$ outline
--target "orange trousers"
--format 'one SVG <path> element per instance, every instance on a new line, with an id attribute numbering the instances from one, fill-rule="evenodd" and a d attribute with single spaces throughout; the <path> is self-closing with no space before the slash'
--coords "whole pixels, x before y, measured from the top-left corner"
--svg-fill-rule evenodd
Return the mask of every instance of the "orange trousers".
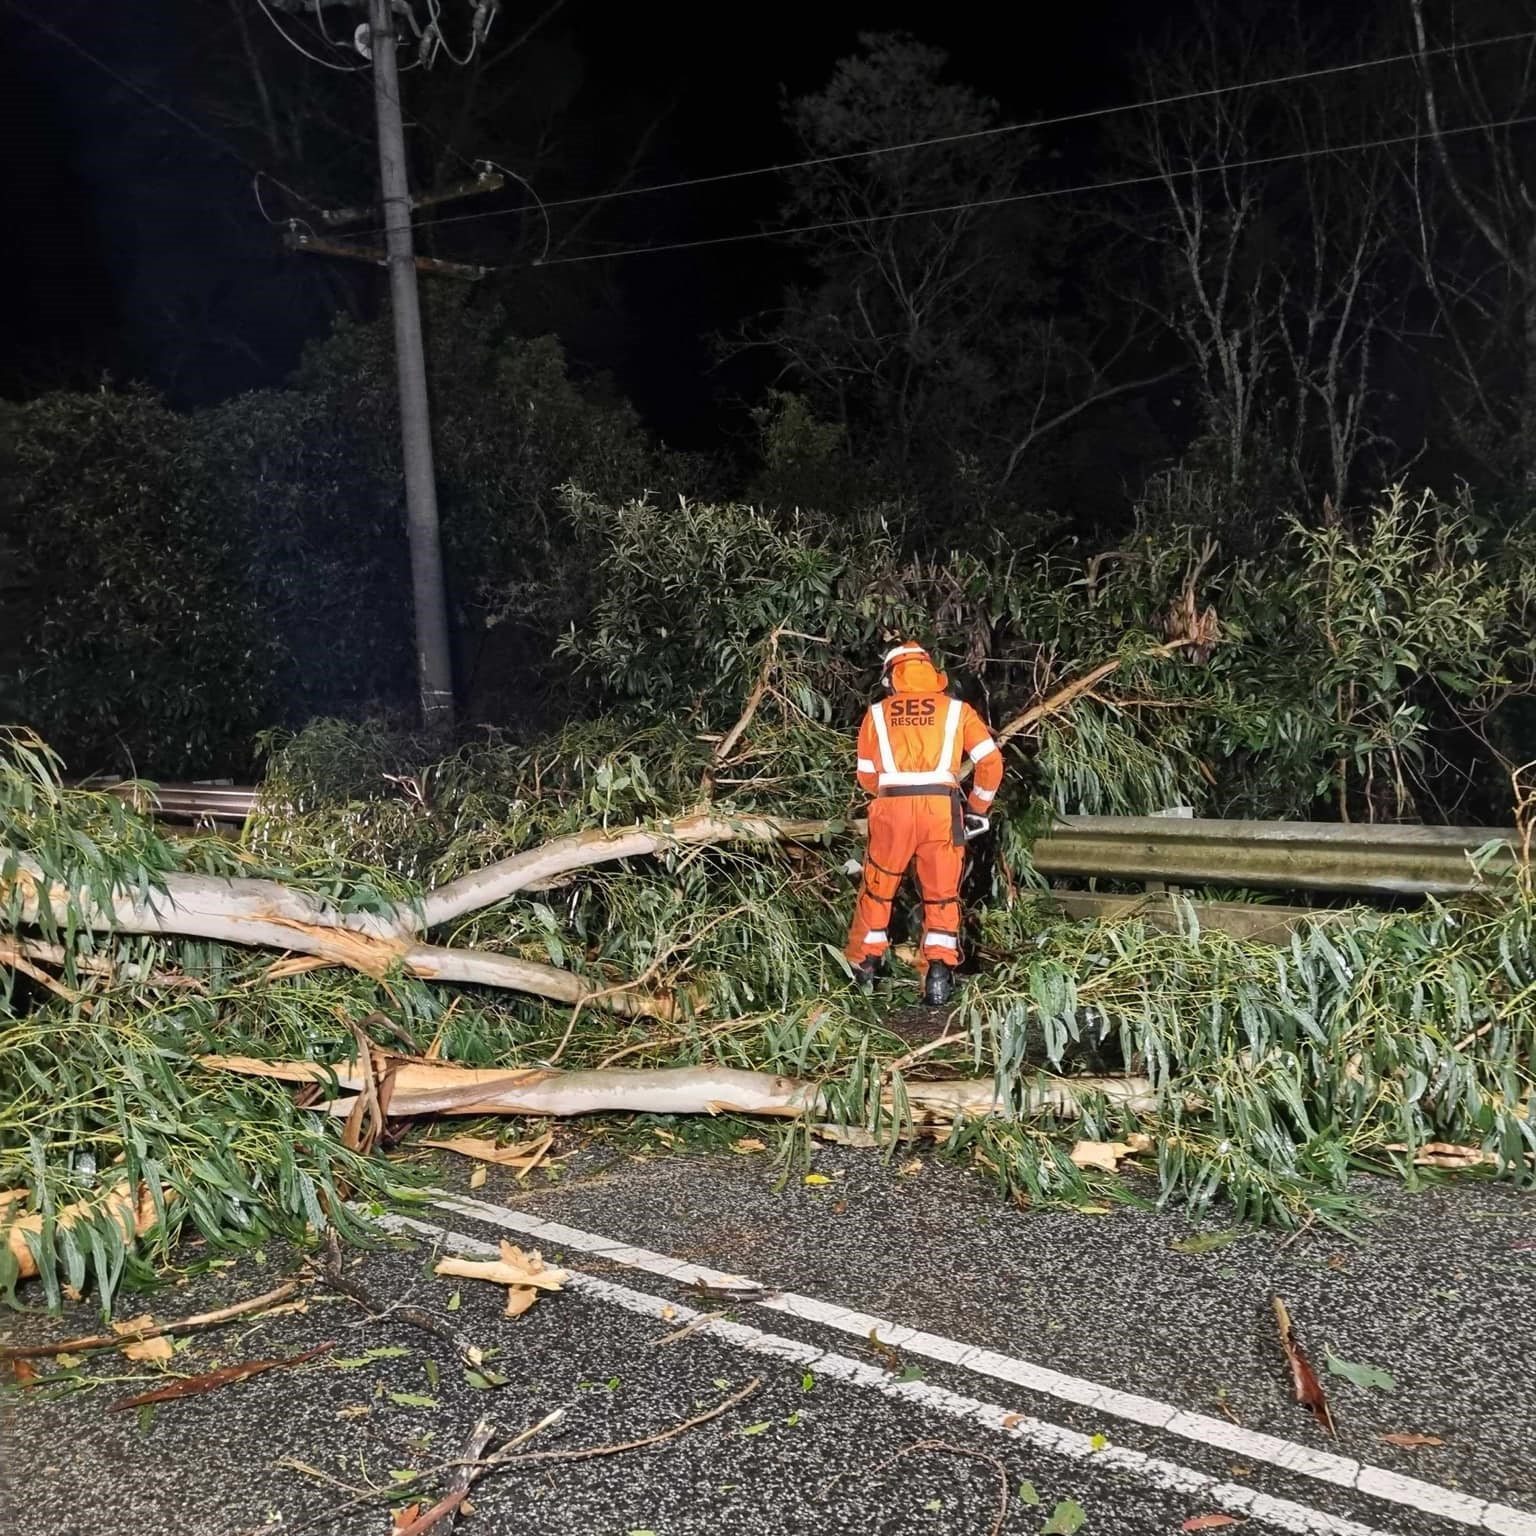
<path id="1" fill-rule="evenodd" d="M 959 960 L 960 901 L 958 896 L 966 849 L 955 841 L 953 801 L 947 794 L 877 798 L 870 804 L 868 842 L 862 880 L 845 953 L 852 965 L 885 954 L 889 944 L 888 927 L 892 904 L 908 866 L 915 860 L 918 884 L 924 907 L 924 928 L 918 968 L 924 972 L 931 960 L 956 965 Z"/>

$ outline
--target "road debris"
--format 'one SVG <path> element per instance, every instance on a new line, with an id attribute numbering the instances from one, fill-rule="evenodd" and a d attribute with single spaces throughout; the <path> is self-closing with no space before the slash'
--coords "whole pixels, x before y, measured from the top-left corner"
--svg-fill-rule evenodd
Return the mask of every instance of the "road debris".
<path id="1" fill-rule="evenodd" d="M 546 1131 L 542 1136 L 509 1146 L 499 1146 L 493 1140 L 465 1135 L 443 1138 L 422 1139 L 417 1145 L 450 1152 L 485 1164 L 515 1169 L 521 1180 L 549 1159 L 548 1155 L 554 1139 L 553 1131 Z"/>
<path id="2" fill-rule="evenodd" d="M 479 1462 L 495 1433 L 491 1422 L 482 1418 L 476 1423 L 465 1444 L 444 1496 L 424 1512 L 420 1512 L 419 1505 L 412 1506 L 418 1513 L 412 1520 L 401 1525 L 391 1536 L 420 1536 L 440 1524 L 445 1532 L 451 1531 L 472 1487 L 474 1465 Z"/>
<path id="3" fill-rule="evenodd" d="M 126 1342 L 179 1335 L 217 1326 L 233 1319 L 275 1307 L 295 1296 L 300 1286 L 295 1282 L 290 1282 L 264 1294 L 229 1306 L 169 1323 L 157 1324 L 147 1315 L 133 1322 L 115 1323 L 110 1333 L 79 1336 L 49 1344 L 0 1348 L 0 1362 L 42 1358 L 103 1348 L 123 1348 Z"/>
<path id="4" fill-rule="evenodd" d="M 547 1266 L 537 1250 L 526 1252 L 503 1239 L 499 1245 L 500 1259 L 478 1260 L 449 1257 L 439 1260 L 433 1269 L 436 1275 L 483 1280 L 508 1287 L 504 1316 L 519 1317 L 534 1304 L 540 1291 L 560 1291 L 569 1276 L 564 1270 Z"/>
<path id="5" fill-rule="evenodd" d="M 711 1409 L 651 1435 L 628 1441 L 580 1448 L 537 1451 L 519 1451 L 515 1448 L 563 1419 L 565 1410 L 558 1409 L 510 1440 L 491 1455 L 466 1466 L 460 1458 L 418 1472 L 411 1480 L 396 1487 L 362 1493 L 334 1508 L 289 1527 L 284 1536 L 298 1536 L 298 1532 L 335 1524 L 358 1508 L 410 1496 L 419 1484 L 426 1483 L 446 1472 L 467 1471 L 469 1488 L 501 1467 L 596 1459 L 625 1453 L 667 1442 L 725 1415 L 762 1387 L 761 1377 L 754 1377 L 747 1385 Z"/>
<path id="6" fill-rule="evenodd" d="M 1331 1434 L 1337 1433 L 1330 1408 L 1317 1376 L 1304 1350 L 1296 1337 L 1290 1316 L 1281 1298 L 1274 1296 L 1272 1303 L 1282 1345 L 1291 1368 L 1296 1401 L 1311 1412 L 1321 1426 Z"/>
<path id="7" fill-rule="evenodd" d="M 993 1468 L 998 1477 L 998 1508 L 988 1536 L 1000 1536 L 1007 1518 L 1010 1502 L 1008 1473 L 1003 1463 L 995 1456 L 981 1450 L 940 1440 L 921 1440 L 903 1448 L 887 1460 L 860 1473 L 845 1473 L 836 1475 L 824 1485 L 821 1495 L 823 1499 L 838 1482 L 856 1476 L 876 1476 L 888 1470 L 898 1462 L 909 1455 L 929 1453 L 939 1453 L 964 1457 L 984 1462 Z"/>
<path id="8" fill-rule="evenodd" d="M 333 1231 L 330 1237 L 327 1260 L 319 1273 L 326 1285 L 355 1301 L 376 1318 L 386 1316 L 408 1324 L 428 1333 L 451 1346 L 466 1366 L 476 1372 L 484 1364 L 484 1351 L 445 1322 L 419 1307 L 383 1302 L 356 1278 L 343 1272 L 339 1243 Z M 486 1384 L 496 1384 L 489 1377 Z"/>
<path id="9" fill-rule="evenodd" d="M 1370 1388 L 1394 1393 L 1397 1388 L 1396 1380 L 1389 1372 L 1365 1362 L 1353 1362 L 1340 1358 L 1330 1350 L 1326 1357 L 1326 1365 L 1329 1372 L 1346 1380 L 1357 1387 Z"/>
<path id="10" fill-rule="evenodd" d="M 1105 1142 L 1086 1140 L 1076 1140 L 1068 1156 L 1074 1166 L 1085 1169 L 1097 1169 L 1113 1174 L 1117 1172 L 1122 1161 L 1149 1151 L 1153 1145 L 1151 1137 L 1141 1133 L 1132 1133 L 1126 1141 Z"/>
<path id="11" fill-rule="evenodd" d="M 695 1280 L 688 1283 L 688 1289 L 706 1300 L 746 1303 L 764 1302 L 777 1296 L 779 1292 L 754 1283 L 728 1284 L 718 1284 Z"/>
<path id="12" fill-rule="evenodd" d="M 337 1346 L 334 1340 L 292 1356 L 248 1361 L 226 1367 L 198 1376 L 183 1378 L 159 1388 L 115 1401 L 109 1405 L 112 1412 L 133 1409 L 204 1393 L 269 1371 L 297 1366 L 318 1358 Z"/>

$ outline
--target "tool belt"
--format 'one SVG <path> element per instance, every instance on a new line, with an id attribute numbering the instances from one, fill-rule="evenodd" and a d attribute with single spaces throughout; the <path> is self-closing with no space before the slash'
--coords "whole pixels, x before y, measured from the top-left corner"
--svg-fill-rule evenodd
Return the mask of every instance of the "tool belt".
<path id="1" fill-rule="evenodd" d="M 937 784 L 920 784 L 916 785 L 896 785 L 880 788 L 877 792 L 877 798 L 933 797 L 939 796 L 948 797 L 951 805 L 951 833 L 953 846 L 964 847 L 967 843 L 964 820 L 965 796 L 960 787 Z"/>

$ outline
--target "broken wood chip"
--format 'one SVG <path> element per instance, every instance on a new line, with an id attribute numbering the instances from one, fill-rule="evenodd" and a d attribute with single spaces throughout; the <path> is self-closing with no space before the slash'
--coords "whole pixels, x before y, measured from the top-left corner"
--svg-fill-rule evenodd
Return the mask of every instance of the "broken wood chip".
<path id="1" fill-rule="evenodd" d="M 508 1290 L 504 1316 L 519 1317 L 534 1304 L 540 1291 L 559 1291 L 569 1277 L 565 1271 L 546 1265 L 538 1251 L 525 1252 L 504 1239 L 500 1244 L 500 1258 L 490 1260 L 474 1260 L 450 1257 L 439 1260 L 434 1269 L 434 1274 L 482 1280 L 506 1286 Z"/>
<path id="2" fill-rule="evenodd" d="M 872 1328 L 867 1336 L 871 1352 L 882 1361 L 888 1370 L 895 1371 L 901 1367 L 902 1359 L 900 1352 L 895 1346 L 880 1339 L 876 1329 Z"/>
<path id="3" fill-rule="evenodd" d="M 73 1202 L 59 1208 L 52 1218 L 57 1228 L 68 1228 L 83 1220 L 91 1220 L 105 1214 L 119 1230 L 126 1245 L 131 1248 L 138 1237 L 144 1236 L 158 1223 L 159 1213 L 149 1187 L 143 1184 L 132 1190 L 124 1179 L 119 1178 L 90 1201 Z M 6 1227 L 4 1236 L 20 1279 L 35 1278 L 38 1272 L 32 1245 L 27 1240 L 29 1233 L 40 1239 L 44 1223 L 44 1213 L 38 1211 L 17 1217 Z M 29 1198 L 29 1190 L 6 1191 L 4 1205 L 19 1203 Z M 75 1288 L 65 1286 L 67 1296 Z M 173 1198 L 168 1191 L 165 1199 Z"/>
<path id="4" fill-rule="evenodd" d="M 538 1292 L 530 1287 L 510 1286 L 507 1291 L 507 1296 L 504 1312 L 505 1317 L 514 1318 L 520 1316 L 532 1307 L 537 1299 Z"/>
<path id="5" fill-rule="evenodd" d="M 1408 1432 L 1395 1432 L 1381 1435 L 1380 1439 L 1385 1443 L 1404 1448 L 1426 1448 L 1443 1447 L 1446 1443 L 1440 1436 Z"/>
<path id="6" fill-rule="evenodd" d="M 1282 1345 L 1291 1368 L 1296 1402 L 1311 1411 L 1321 1426 L 1331 1434 L 1336 1434 L 1334 1422 L 1325 1394 L 1305 1352 L 1295 1335 L 1290 1316 L 1281 1298 L 1275 1296 L 1272 1302 Z"/>
<path id="7" fill-rule="evenodd" d="M 163 1336 L 163 1330 L 151 1314 L 146 1313 L 136 1318 L 111 1323 L 112 1332 L 124 1341 L 119 1347 L 122 1354 L 128 1359 L 141 1362 L 165 1361 L 173 1357 L 173 1347 L 169 1339 Z"/>
<path id="8" fill-rule="evenodd" d="M 699 1279 L 688 1282 L 688 1290 L 708 1300 L 745 1302 L 749 1303 L 766 1301 L 779 1295 L 778 1291 L 766 1289 L 755 1282 L 723 1283 L 712 1283 Z"/>
<path id="9" fill-rule="evenodd" d="M 1414 1153 L 1412 1159 L 1413 1165 L 1448 1170 L 1458 1170 L 1497 1164 L 1498 1158 L 1479 1147 L 1439 1142 L 1431 1142 L 1421 1145 Z M 1407 1144 L 1388 1144 L 1382 1150 L 1400 1154 L 1409 1152 Z"/>
<path id="10" fill-rule="evenodd" d="M 1078 1139 L 1069 1153 L 1070 1161 L 1079 1168 L 1095 1168 L 1111 1173 L 1116 1173 L 1122 1160 L 1148 1151 L 1152 1145 L 1151 1138 L 1141 1133 L 1134 1133 L 1125 1141 L 1102 1142 Z"/>
<path id="11" fill-rule="evenodd" d="M 135 1362 L 164 1362 L 173 1358 L 174 1348 L 171 1339 L 162 1334 L 123 1344 L 120 1349 L 124 1357 Z"/>
<path id="12" fill-rule="evenodd" d="M 447 1151 L 488 1164 L 515 1169 L 524 1177 L 546 1160 L 553 1141 L 553 1132 L 549 1131 L 540 1137 L 510 1146 L 498 1146 L 493 1140 L 464 1135 L 438 1139 L 423 1139 L 418 1145 Z"/>
<path id="13" fill-rule="evenodd" d="M 336 1341 L 330 1341 L 310 1350 L 291 1356 L 249 1361 L 229 1366 L 198 1376 L 184 1378 L 166 1386 L 115 1401 L 109 1405 L 112 1411 L 131 1409 L 199 1394 L 272 1370 L 296 1366 L 314 1359 L 336 1347 Z"/>

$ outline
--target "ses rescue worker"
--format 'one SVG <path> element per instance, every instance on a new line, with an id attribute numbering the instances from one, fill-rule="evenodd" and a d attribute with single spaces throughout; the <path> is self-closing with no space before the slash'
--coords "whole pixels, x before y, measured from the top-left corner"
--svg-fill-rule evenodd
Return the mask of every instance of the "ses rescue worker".
<path id="1" fill-rule="evenodd" d="M 936 1007 L 949 1002 L 960 957 L 960 886 L 967 838 L 983 831 L 1004 772 L 1001 753 L 982 719 L 968 703 L 947 696 L 947 680 L 920 645 L 904 642 L 884 656 L 881 683 L 887 695 L 868 709 L 857 738 L 857 784 L 874 798 L 869 808 L 867 855 L 846 953 L 858 982 L 872 981 L 882 967 L 889 943 L 887 929 L 893 900 L 913 859 L 925 915 L 919 963 L 925 1002 Z M 960 785 L 961 756 L 968 755 L 976 769 L 968 800 Z"/>

